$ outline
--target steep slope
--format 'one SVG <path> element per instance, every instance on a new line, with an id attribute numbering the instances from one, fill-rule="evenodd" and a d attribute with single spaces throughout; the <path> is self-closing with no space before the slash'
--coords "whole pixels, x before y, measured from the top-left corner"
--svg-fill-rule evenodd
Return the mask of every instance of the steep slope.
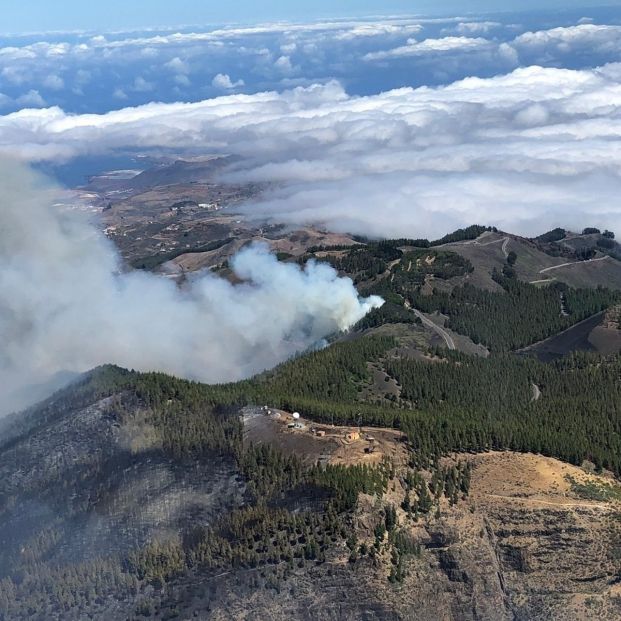
<path id="1" fill-rule="evenodd" d="M 297 360 L 253 382 L 214 388 L 155 374 L 138 374 L 111 367 L 100 369 L 9 423 L 0 446 L 0 619 L 42 619 L 300 619 L 305 620 L 490 619 L 617 619 L 621 611 L 618 593 L 621 489 L 614 480 L 545 457 L 509 453 L 457 454 L 429 462 L 396 431 L 365 428 L 357 439 L 357 426 L 317 425 L 324 432 L 312 441 L 311 421 L 298 431 L 281 422 L 277 434 L 259 434 L 257 417 L 273 425 L 266 411 L 255 407 L 253 427 L 244 438 L 240 406 L 225 403 L 249 401 L 248 390 L 264 402 L 270 390 L 275 397 L 297 376 L 297 390 L 319 390 L 326 357 L 343 372 L 342 387 L 332 386 L 333 408 L 349 394 L 348 366 L 337 361 L 377 357 L 389 342 L 346 343 Z M 432 374 L 464 373 L 460 396 L 446 392 L 447 404 L 472 397 L 486 407 L 471 378 L 484 374 L 493 361 L 477 359 L 471 372 L 462 358 L 451 372 L 448 363 L 427 363 Z M 329 467 L 311 466 L 322 442 L 329 443 Z M 531 374 L 538 365 L 511 362 L 519 393 L 522 366 Z M 553 389 L 551 375 L 536 406 L 544 407 Z M 399 367 L 404 390 L 413 391 L 405 366 Z M 370 443 L 378 445 L 373 454 L 361 449 Z M 427 382 L 428 397 L 433 400 L 434 383 Z"/>
<path id="2" fill-rule="evenodd" d="M 387 551 L 353 563 L 348 560 L 349 549 L 337 550 L 322 566 L 291 566 L 272 583 L 257 589 L 260 573 L 253 570 L 230 572 L 204 584 L 197 576 L 177 582 L 157 604 L 162 610 L 177 610 L 182 619 L 197 609 L 199 618 L 217 619 L 330 620 L 478 620 L 617 619 L 621 613 L 619 544 L 621 533 L 618 491 L 597 500 L 584 497 L 584 490 L 619 490 L 610 481 L 549 458 L 508 453 L 491 453 L 470 458 L 473 468 L 469 498 L 452 505 L 443 499 L 440 511 L 415 520 L 398 510 L 399 527 L 416 541 L 421 549 L 406 560 L 404 581 L 392 584 L 387 578 L 392 565 Z M 355 517 L 358 543 L 373 546 L 375 524 L 384 519 L 380 505 L 374 497 L 362 496 Z M 384 502 L 402 501 L 404 490 L 400 482 L 384 498 Z"/>
<path id="3" fill-rule="evenodd" d="M 195 425 L 193 443 L 200 444 L 200 430 L 205 433 L 200 451 L 185 450 L 180 458 L 173 458 L 174 451 L 185 442 L 181 437 L 174 446 L 165 433 L 166 421 L 158 420 L 157 403 L 167 391 L 173 397 L 181 382 L 151 382 L 147 376 L 137 376 L 109 366 L 95 372 L 9 423 L 0 443 L 0 575 L 23 583 L 62 590 L 56 597 L 33 593 L 13 609 L 5 599 L 4 618 L 22 618 L 26 610 L 30 618 L 53 618 L 55 608 L 59 618 L 79 618 L 88 611 L 97 615 L 124 600 L 124 607 L 131 611 L 135 577 L 123 574 L 118 560 L 156 540 L 177 539 L 198 521 L 205 524 L 241 503 L 243 492 L 233 454 L 213 436 L 222 433 L 233 436 L 240 431 L 236 416 L 220 425 L 219 417 L 202 408 L 206 419 L 213 417 L 210 426 Z M 85 574 L 70 586 L 61 568 L 72 568 Z M 190 411 L 178 416 L 179 425 L 191 419 Z M 190 399 L 177 397 L 178 405 L 191 407 Z M 115 586 L 106 585 L 105 575 Z M 173 399 L 165 399 L 172 407 Z M 70 606 L 61 614 L 62 606 Z"/>

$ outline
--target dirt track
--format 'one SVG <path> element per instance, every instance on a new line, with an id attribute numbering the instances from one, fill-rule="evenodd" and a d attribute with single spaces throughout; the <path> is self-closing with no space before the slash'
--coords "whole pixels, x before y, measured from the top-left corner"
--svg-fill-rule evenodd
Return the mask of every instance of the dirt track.
<path id="1" fill-rule="evenodd" d="M 456 346 L 454 341 L 452 337 L 441 327 L 431 320 L 428 317 L 418 310 L 413 308 L 406 302 L 405 307 L 409 310 L 413 312 L 416 316 L 420 318 L 424 325 L 430 328 L 442 337 L 446 344 L 449 350 L 456 350 Z"/>

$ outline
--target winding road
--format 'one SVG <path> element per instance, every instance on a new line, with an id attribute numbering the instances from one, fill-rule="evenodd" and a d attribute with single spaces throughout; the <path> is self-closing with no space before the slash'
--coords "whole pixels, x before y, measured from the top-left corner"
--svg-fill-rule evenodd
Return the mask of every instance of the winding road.
<path id="1" fill-rule="evenodd" d="M 510 239 L 509 237 L 505 237 L 502 246 L 502 251 L 506 259 L 507 257 L 508 259 L 509 253 L 507 249 Z"/>
<path id="2" fill-rule="evenodd" d="M 603 261 L 610 258 L 609 255 L 607 255 L 595 259 L 591 259 L 583 261 L 572 262 L 568 262 L 558 265 L 548 267 L 543 269 L 538 272 L 539 274 L 543 274 L 559 268 L 568 267 L 576 265 L 580 265 L 588 263 L 595 262 Z M 529 282 L 529 284 L 543 284 L 552 282 L 557 279 L 552 276 L 551 278 L 534 280 Z"/>
<path id="3" fill-rule="evenodd" d="M 416 315 L 422 322 L 426 326 L 430 328 L 442 337 L 446 344 L 449 350 L 456 350 L 456 346 L 454 341 L 450 334 L 441 327 L 432 321 L 428 318 L 421 312 L 414 308 L 406 301 L 405 303 L 405 307 Z"/>
<path id="4" fill-rule="evenodd" d="M 594 259 L 584 260 L 586 261 L 569 262 L 545 268 L 539 271 L 539 274 L 547 273 L 548 272 L 557 269 L 569 266 L 578 265 L 582 265 L 588 263 L 603 261 L 610 258 L 608 255 Z"/>

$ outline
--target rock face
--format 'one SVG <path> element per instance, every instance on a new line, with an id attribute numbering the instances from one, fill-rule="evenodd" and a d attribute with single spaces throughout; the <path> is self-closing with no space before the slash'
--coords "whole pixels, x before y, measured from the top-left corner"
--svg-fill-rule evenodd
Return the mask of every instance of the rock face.
<path id="1" fill-rule="evenodd" d="M 441 516 L 408 525 L 422 545 L 422 554 L 408 562 L 405 582 L 394 586 L 387 580 L 390 564 L 386 558 L 348 563 L 346 554 L 336 555 L 323 565 L 296 570 L 274 590 L 255 589 L 247 574 L 228 575 L 211 587 L 210 596 L 198 595 L 191 580 L 169 595 L 176 602 L 189 602 L 188 610 L 200 611 L 198 617 L 211 619 L 336 620 L 436 620 L 509 621 L 603 619 L 621 619 L 621 506 L 617 500 L 593 501 L 573 494 L 569 480 L 608 485 L 607 481 L 555 460 L 533 455 L 494 453 L 472 457 L 474 467 L 470 498 L 453 507 L 444 507 Z M 358 518 L 360 538 L 374 518 L 375 502 L 362 498 Z"/>
<path id="2" fill-rule="evenodd" d="M 621 598 L 615 597 L 618 566 L 613 557 L 615 542 L 600 509 L 577 508 L 559 509 L 549 507 L 544 509 L 517 508 L 513 510 L 490 509 L 490 519 L 496 526 L 502 569 L 510 607 L 517 619 L 570 619 L 583 618 L 616 619 L 621 617 Z"/>
<path id="3" fill-rule="evenodd" d="M 621 619 L 621 592 L 617 584 L 621 576 L 621 517 L 617 485 L 602 478 L 588 475 L 580 469 L 540 456 L 500 453 L 476 457 L 470 506 L 475 508 L 473 516 L 480 516 L 487 528 L 483 537 L 496 552 L 496 567 L 504 596 L 504 607 L 510 618 L 527 620 L 542 619 Z M 595 501 L 576 492 L 576 483 L 581 483 L 596 497 L 607 497 Z"/>

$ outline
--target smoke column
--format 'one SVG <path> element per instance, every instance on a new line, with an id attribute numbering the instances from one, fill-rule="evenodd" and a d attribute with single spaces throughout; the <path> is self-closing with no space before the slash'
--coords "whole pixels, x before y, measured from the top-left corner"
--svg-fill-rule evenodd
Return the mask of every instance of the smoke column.
<path id="1" fill-rule="evenodd" d="M 123 272 L 115 247 L 80 214 L 51 208 L 51 189 L 44 180 L 20 164 L 0 160 L 0 412 L 5 413 L 26 405 L 18 395 L 28 386 L 46 381 L 55 374 L 64 371 L 82 372 L 100 364 L 111 363 L 139 370 L 157 370 L 212 383 L 241 379 L 279 363 L 335 331 L 347 329 L 384 301 L 375 296 L 361 300 L 350 278 L 342 278 L 328 265 L 311 263 L 304 269 L 277 261 L 264 245 L 253 245 L 236 254 L 230 265 L 244 283 L 236 286 L 209 273 L 197 276 L 181 289 L 169 280 L 144 272 Z"/>

